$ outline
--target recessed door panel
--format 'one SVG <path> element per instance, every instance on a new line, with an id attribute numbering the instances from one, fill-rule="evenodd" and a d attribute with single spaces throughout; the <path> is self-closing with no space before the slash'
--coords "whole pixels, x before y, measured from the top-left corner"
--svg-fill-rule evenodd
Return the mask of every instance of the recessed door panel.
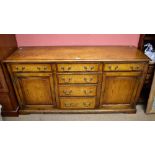
<path id="1" fill-rule="evenodd" d="M 40 74 L 34 73 L 33 74 L 31 73 L 24 74 L 20 73 L 22 74 L 17 74 L 17 89 L 19 93 L 20 99 L 21 97 L 22 104 L 27 105 L 52 105 L 53 103 L 53 84 L 53 80 L 51 74 L 45 73 Z"/>
<path id="2" fill-rule="evenodd" d="M 133 101 L 136 94 L 139 83 L 139 78 L 137 77 L 116 76 L 107 76 L 105 75 L 104 91 L 102 91 L 101 98 L 101 103 L 104 104 L 132 104 Z"/>

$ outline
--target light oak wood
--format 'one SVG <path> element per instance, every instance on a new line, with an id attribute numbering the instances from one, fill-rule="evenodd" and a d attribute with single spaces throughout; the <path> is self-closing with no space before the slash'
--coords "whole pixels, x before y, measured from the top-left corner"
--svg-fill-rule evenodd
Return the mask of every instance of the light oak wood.
<path id="1" fill-rule="evenodd" d="M 105 73 L 103 77 L 104 78 L 103 87 L 101 98 L 101 106 L 105 104 L 133 104 L 136 93 L 138 88 L 139 82 L 141 79 L 137 76 L 129 76 L 129 74 L 125 75 L 125 72 L 124 75 L 118 75 L 118 73 L 116 73 L 116 76 L 113 72 L 112 74 Z"/>
<path id="2" fill-rule="evenodd" d="M 25 48 L 20 48 L 12 55 L 4 61 L 7 65 L 20 105 L 20 113 L 28 113 L 47 112 L 55 113 L 60 112 L 64 113 L 65 110 L 71 113 L 79 112 L 83 110 L 90 113 L 92 109 L 97 112 L 134 112 L 136 111 L 135 107 L 137 99 L 141 90 L 147 71 L 148 63 L 149 59 L 140 51 L 133 47 L 23 47 Z M 48 66 L 46 70 L 44 70 L 44 66 Z M 39 64 L 40 70 L 36 69 Z M 18 65 L 19 69 L 15 69 Z M 26 68 L 22 69 L 23 65 Z"/>
<path id="3" fill-rule="evenodd" d="M 14 84 L 17 89 L 16 90 L 19 95 L 20 101 L 20 103 L 19 101 L 21 107 L 25 107 L 28 105 L 49 105 L 53 106 L 54 104 L 54 98 L 52 95 L 53 85 L 53 81 L 52 74 L 50 73 L 16 73 L 15 76 Z"/>
<path id="4" fill-rule="evenodd" d="M 118 62 L 125 61 L 145 61 L 149 60 L 141 51 L 134 47 L 118 46 L 95 46 L 97 47 L 91 46 L 65 46 L 63 47 L 21 47 L 13 54 L 8 58 L 4 61 L 7 62 L 56 62 L 68 62 L 72 61 L 77 62 L 83 61 L 81 62 L 89 61 L 88 63 L 92 62 L 93 61 L 120 61 Z"/>

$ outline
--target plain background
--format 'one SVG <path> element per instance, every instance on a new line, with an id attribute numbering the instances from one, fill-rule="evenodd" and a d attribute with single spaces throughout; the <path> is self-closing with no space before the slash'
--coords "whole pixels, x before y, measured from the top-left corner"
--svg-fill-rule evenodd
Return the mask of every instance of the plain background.
<path id="1" fill-rule="evenodd" d="M 17 34 L 16 37 L 18 47 L 25 46 L 113 46 L 117 45 L 124 46 L 133 46 L 137 47 L 138 45 L 140 35 L 138 34 Z"/>
<path id="2" fill-rule="evenodd" d="M 154 0 L 142 0 L 144 1 L 136 0 L 0 0 L 0 33 L 27 34 L 130 34 L 155 33 L 154 7 Z M 63 155 L 61 154 L 72 155 L 77 155 L 86 154 L 91 155 L 95 154 L 99 155 L 108 154 L 114 155 L 149 154 L 154 154 L 155 127 L 154 122 L 0 122 L 0 153 L 4 155 L 16 154 L 16 155 L 20 154 L 25 155 L 30 154 Z"/>

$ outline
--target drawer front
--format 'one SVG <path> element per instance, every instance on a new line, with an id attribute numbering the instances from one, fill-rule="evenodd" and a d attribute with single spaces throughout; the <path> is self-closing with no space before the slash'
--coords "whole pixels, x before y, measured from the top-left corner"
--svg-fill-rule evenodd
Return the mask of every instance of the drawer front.
<path id="1" fill-rule="evenodd" d="M 29 71 L 35 72 L 37 72 L 44 71 L 42 72 L 51 71 L 51 65 L 47 64 L 12 64 L 11 67 L 13 72 L 31 72 Z"/>
<path id="2" fill-rule="evenodd" d="M 98 82 L 98 78 L 97 75 L 58 75 L 58 80 L 60 84 L 64 84 L 77 83 L 83 83 L 81 84 L 87 83 L 91 83 L 89 84 L 93 83 L 97 83 Z"/>
<path id="3" fill-rule="evenodd" d="M 57 68 L 59 72 L 64 72 L 64 71 L 68 72 L 73 71 L 80 71 L 91 72 L 98 71 L 98 64 L 59 64 L 58 63 Z"/>
<path id="4" fill-rule="evenodd" d="M 96 86 L 59 86 L 59 95 L 62 96 L 96 96 Z"/>
<path id="5" fill-rule="evenodd" d="M 60 105 L 62 109 L 91 109 L 95 108 L 95 98 L 60 98 Z"/>
<path id="6" fill-rule="evenodd" d="M 138 71 L 143 70 L 144 65 L 142 64 L 105 64 L 104 67 L 104 71 Z"/>

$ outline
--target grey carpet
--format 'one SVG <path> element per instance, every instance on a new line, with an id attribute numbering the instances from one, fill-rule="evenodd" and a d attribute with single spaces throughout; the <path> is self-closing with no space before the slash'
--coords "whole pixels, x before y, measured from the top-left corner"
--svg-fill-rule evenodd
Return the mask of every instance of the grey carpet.
<path id="1" fill-rule="evenodd" d="M 144 109 L 142 105 L 137 105 L 137 113 L 135 114 L 37 114 L 21 115 L 18 117 L 3 117 L 3 120 L 6 121 L 154 121 L 155 119 L 155 114 L 145 114 Z"/>

